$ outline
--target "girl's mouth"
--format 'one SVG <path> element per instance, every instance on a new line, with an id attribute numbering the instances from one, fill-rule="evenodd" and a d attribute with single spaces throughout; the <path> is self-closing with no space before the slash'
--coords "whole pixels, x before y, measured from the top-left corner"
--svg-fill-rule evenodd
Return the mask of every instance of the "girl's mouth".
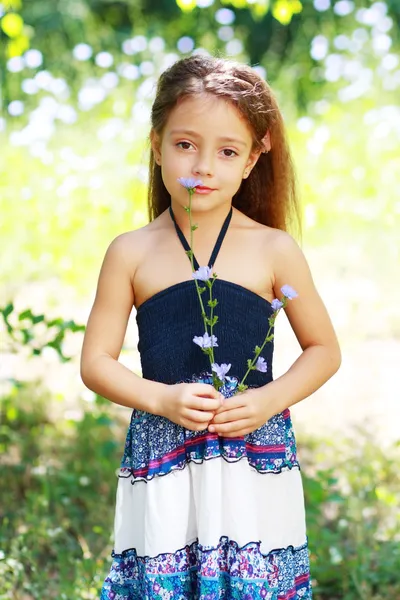
<path id="1" fill-rule="evenodd" d="M 214 189 L 202 186 L 197 186 L 195 189 L 195 193 L 204 194 L 211 193 L 212 191 L 216 191 Z"/>

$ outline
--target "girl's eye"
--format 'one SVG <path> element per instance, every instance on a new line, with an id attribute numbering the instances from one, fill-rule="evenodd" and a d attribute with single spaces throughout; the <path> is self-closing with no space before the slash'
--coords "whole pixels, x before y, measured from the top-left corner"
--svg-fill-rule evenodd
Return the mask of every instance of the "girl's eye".
<path id="1" fill-rule="evenodd" d="M 181 142 L 177 143 L 177 146 L 183 148 L 181 149 L 186 150 L 188 149 L 187 146 L 191 146 L 192 144 L 188 142 L 182 141 L 184 142 Z M 186 147 L 182 147 L 183 146 L 181 145 L 186 145 Z"/>
<path id="2" fill-rule="evenodd" d="M 225 154 L 225 156 L 230 157 L 228 158 L 235 156 L 237 156 L 237 154 L 234 150 L 230 149 L 225 149 L 223 150 L 224 154 L 226 152 L 233 153 L 228 155 Z"/>

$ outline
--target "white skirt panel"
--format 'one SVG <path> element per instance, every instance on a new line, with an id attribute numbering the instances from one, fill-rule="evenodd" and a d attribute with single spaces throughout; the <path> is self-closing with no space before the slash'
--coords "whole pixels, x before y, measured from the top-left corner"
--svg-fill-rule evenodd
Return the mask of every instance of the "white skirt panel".
<path id="1" fill-rule="evenodd" d="M 198 464 L 191 462 L 182 470 L 176 470 L 147 482 L 138 480 L 132 485 L 130 478 L 120 478 L 118 482 L 114 536 L 114 552 L 119 554 L 128 549 L 135 549 L 138 556 L 156 556 L 161 553 L 173 553 L 198 539 L 202 546 L 216 547 L 222 535 L 242 546 L 250 542 L 261 542 L 260 550 L 264 554 L 276 549 L 301 546 L 307 542 L 303 488 L 300 470 L 296 467 L 277 473 L 259 473 L 244 459 L 230 463 L 218 457 Z"/>

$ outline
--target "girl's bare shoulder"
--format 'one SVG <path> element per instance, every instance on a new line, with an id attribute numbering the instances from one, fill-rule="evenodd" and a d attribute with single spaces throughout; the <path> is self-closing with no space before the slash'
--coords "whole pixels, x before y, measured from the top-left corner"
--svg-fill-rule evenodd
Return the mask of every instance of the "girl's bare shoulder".
<path id="1" fill-rule="evenodd" d="M 268 250 L 269 254 L 272 250 L 277 253 L 296 251 L 296 248 L 300 250 L 299 246 L 293 237 L 288 232 L 265 225 L 260 223 L 238 211 L 237 212 L 238 216 L 237 221 L 238 228 L 249 231 L 253 237 L 256 236 Z"/>
<path id="2" fill-rule="evenodd" d="M 163 232 L 164 227 L 162 215 L 153 221 L 139 228 L 122 233 L 111 241 L 109 248 L 114 250 L 114 252 L 120 255 L 125 262 L 131 273 L 133 275 L 137 267 L 141 262 L 144 256 L 155 247 L 160 236 Z"/>

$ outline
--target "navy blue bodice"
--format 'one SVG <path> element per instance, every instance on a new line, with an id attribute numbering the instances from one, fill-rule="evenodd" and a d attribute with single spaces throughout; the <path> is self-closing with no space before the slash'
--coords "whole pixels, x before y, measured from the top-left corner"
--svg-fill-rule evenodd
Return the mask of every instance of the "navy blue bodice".
<path id="1" fill-rule="evenodd" d="M 144 378 L 169 384 L 184 381 L 191 381 L 195 378 L 210 372 L 209 358 L 193 340 L 194 336 L 201 336 L 205 333 L 194 278 L 173 285 L 155 294 L 139 306 L 136 316 L 139 335 L 138 349 L 141 357 L 142 373 Z M 213 297 L 219 301 L 214 313 L 220 317 L 212 333 L 218 338 L 218 347 L 214 348 L 215 362 L 220 363 L 232 363 L 228 375 L 241 380 L 247 369 L 247 359 L 254 357 L 254 347 L 262 345 L 269 327 L 268 319 L 274 312 L 269 301 L 238 284 L 217 278 L 213 286 Z M 268 369 L 266 373 L 251 371 L 245 383 L 252 386 L 262 386 L 272 380 L 273 342 L 268 342 L 260 355 L 266 360 Z M 231 210 L 225 221 L 209 262 L 209 267 L 213 264 L 227 230 L 232 214 Z M 174 218 L 171 210 L 171 216 L 174 221 L 178 235 L 186 251 L 190 248 Z M 199 263 L 194 259 L 196 270 Z M 208 296 L 207 290 L 202 297 Z"/>

